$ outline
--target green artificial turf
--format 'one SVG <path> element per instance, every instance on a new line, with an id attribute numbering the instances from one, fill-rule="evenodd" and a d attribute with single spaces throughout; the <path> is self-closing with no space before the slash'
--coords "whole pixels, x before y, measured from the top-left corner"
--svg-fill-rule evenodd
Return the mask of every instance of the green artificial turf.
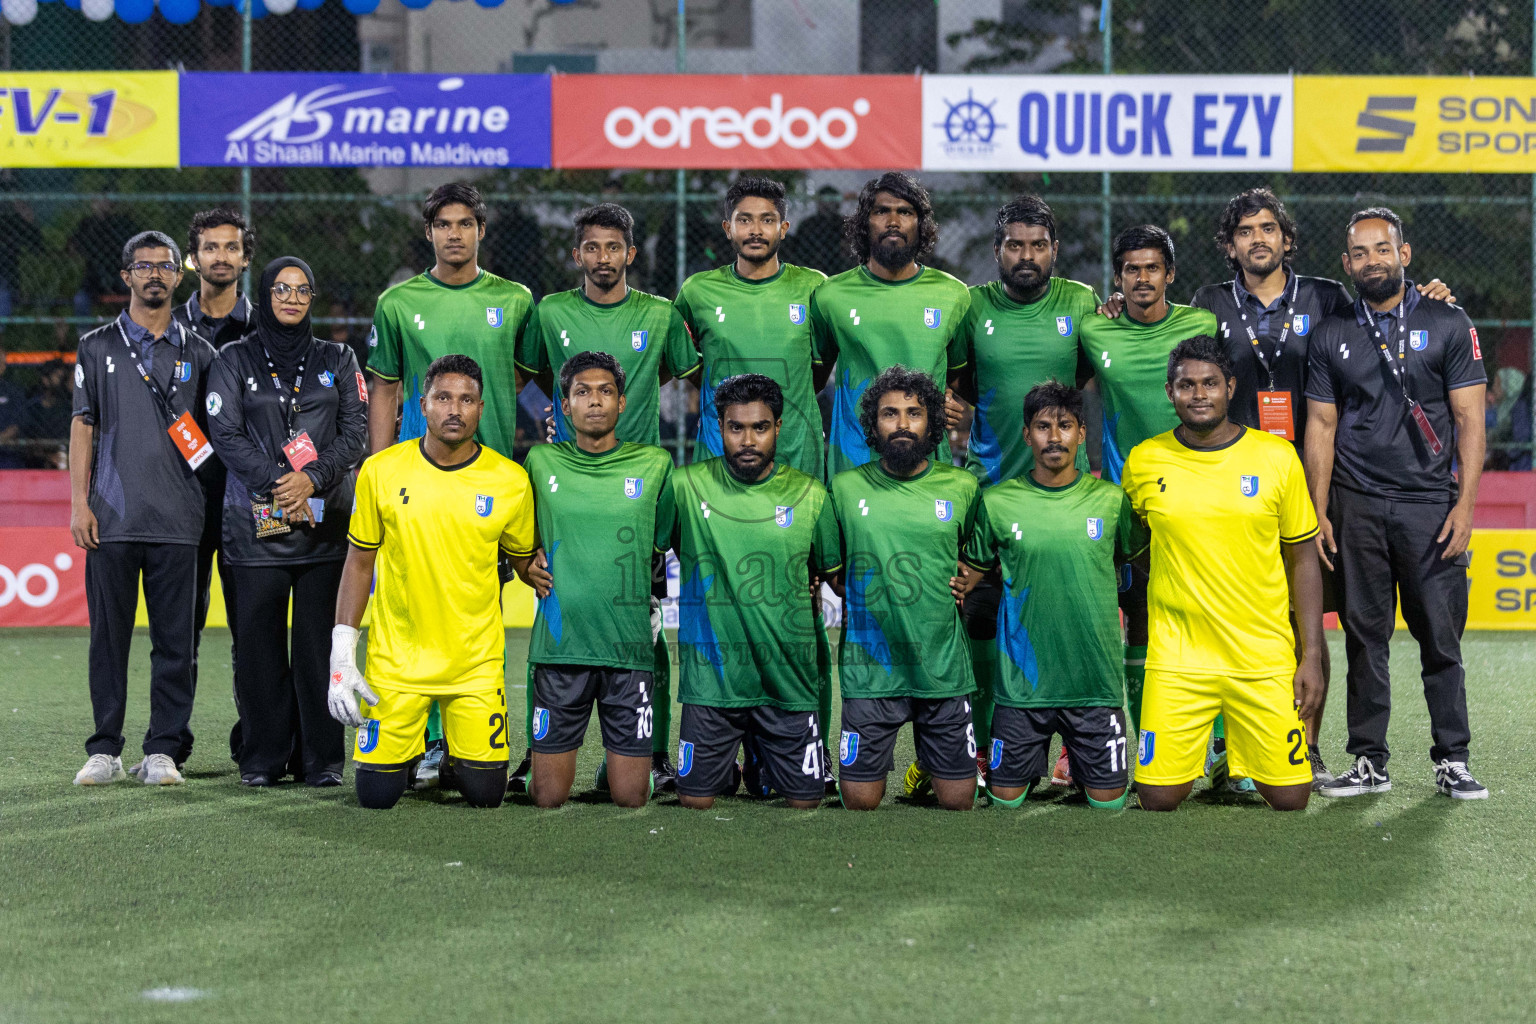
<path id="1" fill-rule="evenodd" d="M 724 799 L 710 812 L 685 812 L 669 797 L 632 812 L 582 799 L 551 813 L 521 803 L 475 812 L 453 796 L 407 796 L 393 812 L 363 812 L 347 789 L 243 791 L 225 745 L 233 715 L 225 632 L 210 630 L 193 726 L 199 738 L 186 786 L 154 790 L 132 782 L 92 791 L 71 786 L 90 727 L 84 631 L 4 630 L 0 647 L 0 1021 L 494 1022 L 513 1021 L 713 1022 L 1296 1021 L 1528 1021 L 1536 1004 L 1536 823 L 1536 645 L 1521 635 L 1468 635 L 1474 771 L 1493 790 L 1490 801 L 1456 804 L 1434 794 L 1415 646 L 1403 635 L 1393 647 L 1398 706 L 1392 725 L 1394 791 L 1381 797 L 1314 803 L 1303 815 L 1197 798 L 1175 815 L 1098 812 L 1059 796 L 1030 799 L 1022 809 L 953 814 L 892 799 L 871 815 Z M 146 725 L 148 637 L 141 630 L 133 647 L 128 762 Z M 1338 677 L 1323 740 L 1331 765 L 1343 767 L 1343 649 L 1334 636 Z M 578 771 L 578 788 L 588 787 L 598 760 L 595 720 Z M 526 634 L 512 632 L 513 666 L 520 669 Z M 520 723 L 523 691 L 509 687 L 511 718 Z M 904 734 L 893 789 L 912 747 Z"/>

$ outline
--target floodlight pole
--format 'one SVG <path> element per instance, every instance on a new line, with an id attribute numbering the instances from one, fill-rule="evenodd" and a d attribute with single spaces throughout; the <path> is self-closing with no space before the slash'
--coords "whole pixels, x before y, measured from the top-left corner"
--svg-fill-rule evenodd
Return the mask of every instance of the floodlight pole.
<path id="1" fill-rule="evenodd" d="M 241 61 L 242 72 L 248 75 L 251 71 L 252 31 L 252 11 L 254 0 L 243 0 L 242 24 Z M 251 197 L 251 172 L 248 160 L 240 169 L 241 191 L 241 213 L 247 225 L 252 224 Z M 241 290 L 243 294 L 250 296 L 250 279 L 251 269 L 248 264 L 242 275 Z"/>
<path id="2" fill-rule="evenodd" d="M 1112 185 L 1110 171 L 1101 172 L 1101 240 L 1102 296 L 1111 295 L 1112 287 L 1111 263 L 1112 259 L 1111 208 Z M 1102 51 L 1102 74 L 1109 75 L 1113 73 L 1112 52 L 1112 12 L 1113 0 L 1102 0 L 1100 20 Z"/>

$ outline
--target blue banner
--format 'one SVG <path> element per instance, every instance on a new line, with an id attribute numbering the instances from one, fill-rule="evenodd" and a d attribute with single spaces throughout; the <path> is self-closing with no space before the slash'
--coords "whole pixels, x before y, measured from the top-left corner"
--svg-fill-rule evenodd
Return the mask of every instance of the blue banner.
<path id="1" fill-rule="evenodd" d="M 180 76 L 182 166 L 317 166 L 548 167 L 550 163 L 550 81 L 547 75 L 478 75 L 306 73 L 186 73 Z"/>

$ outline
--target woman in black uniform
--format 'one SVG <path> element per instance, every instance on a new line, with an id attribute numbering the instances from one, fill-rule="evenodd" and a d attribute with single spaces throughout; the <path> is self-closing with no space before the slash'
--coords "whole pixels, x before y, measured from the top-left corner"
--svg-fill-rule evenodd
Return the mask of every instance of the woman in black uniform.
<path id="1" fill-rule="evenodd" d="M 300 755 L 305 781 L 312 786 L 339 786 L 344 762 L 344 730 L 327 712 L 326 701 L 330 631 L 346 548 L 356 466 L 367 452 L 367 394 L 354 354 L 346 345 L 314 339 L 310 318 L 316 295 L 312 271 L 302 260 L 285 256 L 266 265 L 257 294 L 254 331 L 222 348 L 209 375 L 207 406 L 212 444 L 228 469 L 223 518 L 223 545 L 235 581 L 236 691 L 241 719 L 240 781 L 247 786 L 269 786 L 280 780 L 293 753 Z M 292 599 L 291 659 L 287 624 Z"/>

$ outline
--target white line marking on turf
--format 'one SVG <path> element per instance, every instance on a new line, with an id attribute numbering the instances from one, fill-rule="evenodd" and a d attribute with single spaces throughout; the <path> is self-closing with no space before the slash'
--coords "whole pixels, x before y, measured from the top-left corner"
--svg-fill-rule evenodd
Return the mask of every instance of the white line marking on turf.
<path id="1" fill-rule="evenodd" d="M 452 862 L 445 862 L 444 867 L 456 867 L 463 866 L 463 861 L 454 861 Z"/>
<path id="2" fill-rule="evenodd" d="M 207 997 L 210 993 L 199 989 L 187 987 L 160 987 L 154 989 L 146 990 L 141 993 L 142 998 L 150 1001 L 171 1003 L 188 1002 Z"/>

